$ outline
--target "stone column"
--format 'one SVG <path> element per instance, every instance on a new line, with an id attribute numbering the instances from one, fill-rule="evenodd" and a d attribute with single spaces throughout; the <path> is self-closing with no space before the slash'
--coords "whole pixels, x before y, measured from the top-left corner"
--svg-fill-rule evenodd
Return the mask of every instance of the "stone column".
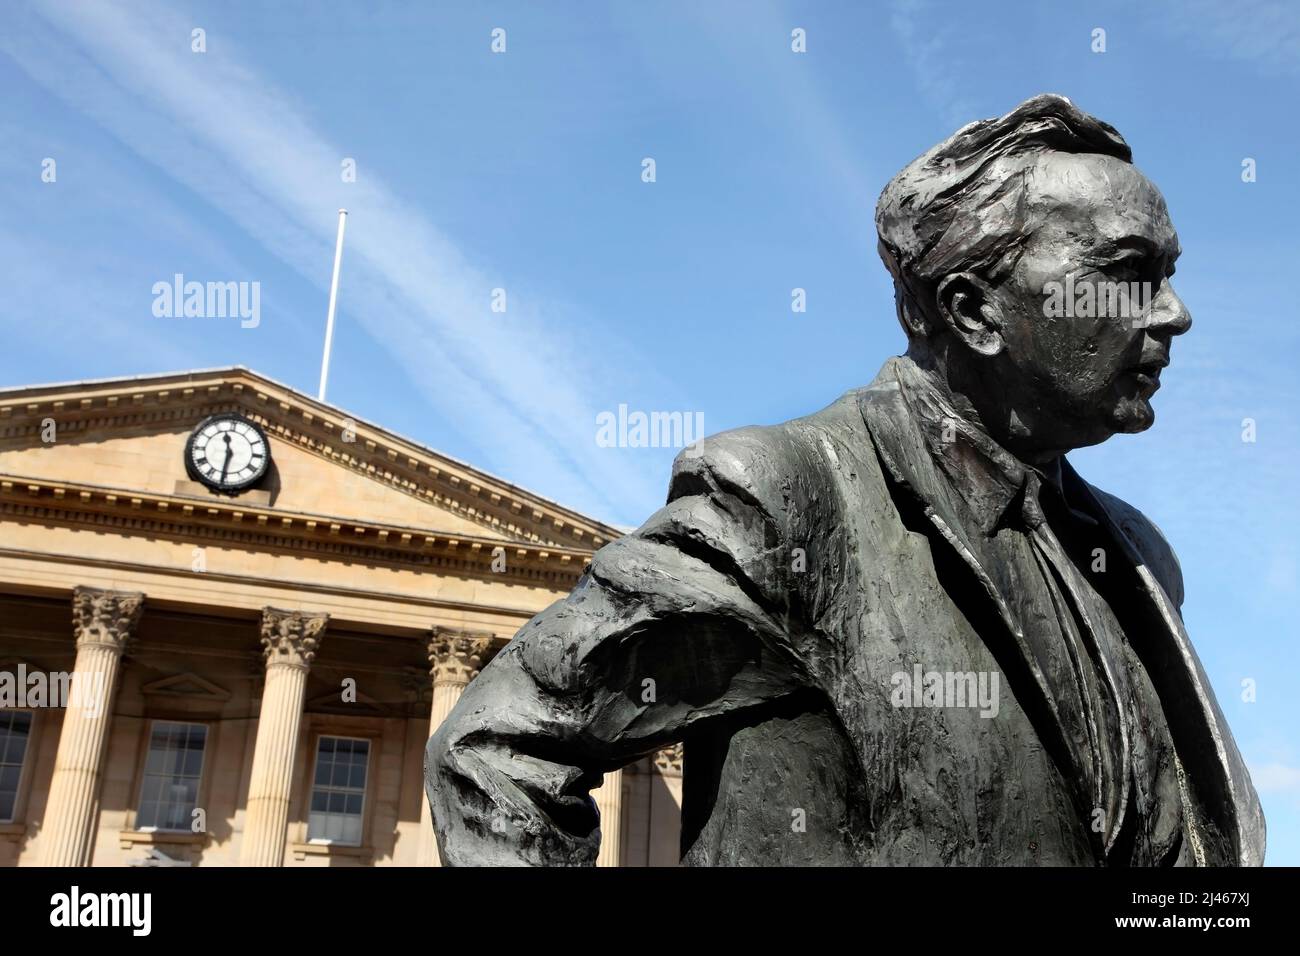
<path id="1" fill-rule="evenodd" d="M 121 655 L 139 620 L 144 600 L 144 594 L 78 587 L 73 592 L 72 608 L 77 650 L 72 680 L 60 735 L 42 832 L 45 866 L 89 866 L 93 845 L 93 832 L 97 815 L 103 754 L 107 741 Z"/>
<path id="2" fill-rule="evenodd" d="M 623 772 L 622 769 L 605 774 L 601 785 L 594 794 L 600 817 L 601 842 L 596 863 L 596 867 L 617 867 L 621 865 L 622 805 Z"/>
<path id="3" fill-rule="evenodd" d="M 451 711 L 467 686 L 483 665 L 492 646 L 493 636 L 485 633 L 470 633 L 434 627 L 428 641 L 428 656 L 433 687 L 432 704 L 429 734 L 433 734 Z M 439 862 L 430 806 L 424 794 L 422 780 L 420 866 L 438 866 Z"/>
<path id="4" fill-rule="evenodd" d="M 307 674 L 324 634 L 329 615 L 267 608 L 263 610 L 261 637 L 267 662 L 240 854 L 240 866 L 278 866 L 283 865 L 294 764 L 301 720 Z"/>

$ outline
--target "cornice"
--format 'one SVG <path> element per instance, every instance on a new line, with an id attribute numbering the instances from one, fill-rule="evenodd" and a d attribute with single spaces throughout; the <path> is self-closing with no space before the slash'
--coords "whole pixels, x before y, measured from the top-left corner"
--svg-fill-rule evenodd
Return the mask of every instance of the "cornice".
<path id="1" fill-rule="evenodd" d="M 169 427 L 199 420 L 217 412 L 237 411 L 252 419 L 278 439 L 435 506 L 522 542 L 594 551 L 623 532 L 467 466 L 241 368 L 211 372 L 0 391 L 0 443 L 38 444 L 44 419 L 54 418 L 61 440 L 129 427 Z M 348 424 L 355 440 L 344 441 Z"/>
<path id="2" fill-rule="evenodd" d="M 290 578 L 275 578 L 209 570 L 202 573 L 203 578 L 214 583 L 254 590 L 260 587 L 323 595 L 327 597 L 375 601 L 395 607 L 427 608 L 433 615 L 493 614 L 515 619 L 509 629 L 512 633 L 537 614 L 539 608 L 506 605 L 470 600 L 445 599 L 427 595 L 381 590 Z M 123 572 L 134 576 L 193 579 L 197 574 L 188 567 L 159 565 L 154 563 L 91 557 L 83 555 L 0 547 L 0 560 L 5 559 L 79 567 L 88 570 Z M 47 585 L 28 588 L 31 592 L 54 595 L 69 590 L 64 587 Z M 14 595 L 13 583 L 6 581 L 4 596 Z M 413 631 L 422 633 L 427 625 L 416 624 Z M 5 621 L 0 620 L 0 637 L 6 633 Z M 23 638 L 42 639 L 24 631 Z M 348 639 L 355 639 L 356 635 L 350 632 Z M 62 648 L 63 638 L 57 642 Z"/>
<path id="3" fill-rule="evenodd" d="M 212 497 L 207 499 L 133 491 L 0 473 L 0 516 L 65 526 L 109 528 L 123 534 L 165 536 L 182 542 L 236 544 L 256 550 L 309 554 L 327 560 L 365 560 L 384 564 L 496 578 L 511 581 L 542 581 L 567 589 L 577 580 L 592 553 L 589 549 L 525 544 L 464 534 L 373 523 L 248 505 L 236 498 Z M 505 571 L 491 570 L 496 548 L 504 548 Z"/>

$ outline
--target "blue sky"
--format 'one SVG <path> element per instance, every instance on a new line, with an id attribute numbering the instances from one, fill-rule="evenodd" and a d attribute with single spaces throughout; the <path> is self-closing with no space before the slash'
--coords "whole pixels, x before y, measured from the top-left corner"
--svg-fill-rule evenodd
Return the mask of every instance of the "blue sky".
<path id="1" fill-rule="evenodd" d="M 1297 649 L 1297 317 L 1293 290 L 1300 202 L 1300 8 L 1283 2 L 999 3 L 994 11 L 922 0 L 861 3 L 226 3 L 6 4 L 0 16 L 0 242 L 5 288 L 0 304 L 2 386 L 242 364 L 312 394 L 316 390 L 337 208 L 350 209 L 329 399 L 346 409 L 607 521 L 635 526 L 662 502 L 673 449 L 598 447 L 595 415 L 618 408 L 703 413 L 706 432 L 804 415 L 867 380 L 902 344 L 871 221 L 878 190 L 902 165 L 965 122 L 1002 113 L 1035 92 L 1060 92 L 1120 129 L 1142 168 L 1164 192 L 1185 249 L 1175 282 L 1196 323 L 1174 346 L 1152 430 L 1070 456 L 1085 477 L 1145 510 L 1179 551 L 1187 586 L 1186 621 L 1265 804 L 1271 864 L 1300 864 L 1300 653 Z M 193 280 L 260 282 L 262 321 L 154 318 L 152 286 L 178 272 Z M 807 53 L 790 51 L 793 28 L 807 30 Z M 794 287 L 807 289 L 807 312 L 790 311 Z M 1256 160 L 1257 182 L 1241 182 L 1242 159 Z M 507 312 L 492 312 L 492 289 L 506 289 Z M 505 29 L 506 52 L 491 52 L 491 30 Z M 41 182 L 43 159 L 56 160 L 56 182 Z M 1106 52 L 1091 52 L 1095 27 L 1106 29 Z M 1242 442 L 1242 419 L 1256 421 L 1257 441 Z M 191 51 L 193 29 L 206 31 L 206 53 Z M 656 182 L 641 181 L 644 158 L 655 159 Z M 344 159 L 356 160 L 356 182 L 340 176 Z M 1244 679 L 1256 681 L 1256 701 L 1241 700 Z"/>

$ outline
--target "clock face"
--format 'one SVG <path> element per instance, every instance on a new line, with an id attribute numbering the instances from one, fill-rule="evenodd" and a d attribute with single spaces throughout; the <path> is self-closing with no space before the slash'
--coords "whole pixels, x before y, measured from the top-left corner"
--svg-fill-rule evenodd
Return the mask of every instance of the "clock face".
<path id="1" fill-rule="evenodd" d="M 188 473 L 195 479 L 217 491 L 235 493 L 251 487 L 263 477 L 270 463 L 270 447 L 264 432 L 254 423 L 238 415 L 227 413 L 213 416 L 200 423 L 187 442 L 185 455 Z"/>

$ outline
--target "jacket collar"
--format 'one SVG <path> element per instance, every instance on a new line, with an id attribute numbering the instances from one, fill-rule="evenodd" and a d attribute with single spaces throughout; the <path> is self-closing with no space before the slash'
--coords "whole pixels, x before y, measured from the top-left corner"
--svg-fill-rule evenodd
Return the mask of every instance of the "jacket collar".
<path id="1" fill-rule="evenodd" d="M 1001 525 L 1023 521 L 1032 526 L 1043 519 L 1037 507 L 1039 490 L 1059 487 L 1059 472 L 1053 475 L 1022 462 L 1000 445 L 979 426 L 957 412 L 947 397 L 914 362 L 904 356 L 890 361 L 886 368 L 899 384 L 898 394 L 924 443 L 927 452 L 947 483 L 965 504 L 971 518 L 984 534 L 991 537 Z"/>

